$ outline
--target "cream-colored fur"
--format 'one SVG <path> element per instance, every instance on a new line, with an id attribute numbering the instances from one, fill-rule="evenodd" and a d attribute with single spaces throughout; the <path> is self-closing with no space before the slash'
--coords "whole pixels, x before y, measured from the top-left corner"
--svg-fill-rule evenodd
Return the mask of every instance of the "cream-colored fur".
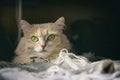
<path id="1" fill-rule="evenodd" d="M 59 51 L 63 48 L 67 48 L 68 50 L 70 49 L 70 45 L 69 41 L 65 35 L 64 35 L 62 31 L 63 31 L 65 25 L 65 21 L 64 17 L 59 18 L 56 22 L 52 23 L 36 24 L 30 24 L 26 21 L 25 20 L 21 20 L 21 26 L 24 34 L 19 43 L 15 51 L 16 55 L 14 59 L 13 60 L 14 63 L 22 64 L 27 63 L 34 61 L 32 60 L 37 61 L 37 59 L 41 58 L 46 59 L 50 61 L 58 57 Z M 55 35 L 55 39 L 51 41 L 48 41 L 47 38 L 50 34 L 54 34 Z M 38 42 L 33 42 L 31 39 L 32 36 L 37 36 L 39 40 Z M 42 45 L 45 45 L 45 47 L 43 51 Z"/>

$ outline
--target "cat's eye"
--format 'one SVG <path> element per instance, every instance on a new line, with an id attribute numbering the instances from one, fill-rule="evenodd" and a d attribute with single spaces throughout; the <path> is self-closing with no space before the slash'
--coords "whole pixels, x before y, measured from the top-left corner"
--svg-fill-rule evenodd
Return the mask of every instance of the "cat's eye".
<path id="1" fill-rule="evenodd" d="M 55 39 L 55 35 L 54 34 L 50 34 L 47 38 L 48 41 L 51 41 Z"/>
<path id="2" fill-rule="evenodd" d="M 31 39 L 33 42 L 38 42 L 39 40 L 37 36 L 32 36 Z"/>

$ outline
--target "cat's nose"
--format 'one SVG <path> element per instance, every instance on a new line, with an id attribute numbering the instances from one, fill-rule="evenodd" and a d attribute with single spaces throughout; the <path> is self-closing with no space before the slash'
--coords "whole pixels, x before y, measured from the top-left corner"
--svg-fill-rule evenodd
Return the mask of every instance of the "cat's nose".
<path id="1" fill-rule="evenodd" d="M 42 49 L 44 50 L 46 46 L 47 45 L 41 45 Z"/>

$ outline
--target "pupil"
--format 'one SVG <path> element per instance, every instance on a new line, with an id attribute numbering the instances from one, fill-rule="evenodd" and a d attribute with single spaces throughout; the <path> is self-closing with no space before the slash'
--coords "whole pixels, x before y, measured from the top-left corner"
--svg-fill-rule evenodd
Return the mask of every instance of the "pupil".
<path id="1" fill-rule="evenodd" d="M 38 39 L 34 38 L 35 41 Z"/>
<path id="2" fill-rule="evenodd" d="M 54 36 L 49 37 L 52 39 L 53 37 Z"/>

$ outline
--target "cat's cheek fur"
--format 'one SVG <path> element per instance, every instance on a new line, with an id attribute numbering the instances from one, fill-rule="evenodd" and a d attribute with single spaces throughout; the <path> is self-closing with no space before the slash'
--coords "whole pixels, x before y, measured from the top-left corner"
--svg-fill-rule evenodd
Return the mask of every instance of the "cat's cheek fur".
<path id="1" fill-rule="evenodd" d="M 47 45 L 45 49 L 46 51 L 51 52 L 55 49 L 52 45 Z"/>

